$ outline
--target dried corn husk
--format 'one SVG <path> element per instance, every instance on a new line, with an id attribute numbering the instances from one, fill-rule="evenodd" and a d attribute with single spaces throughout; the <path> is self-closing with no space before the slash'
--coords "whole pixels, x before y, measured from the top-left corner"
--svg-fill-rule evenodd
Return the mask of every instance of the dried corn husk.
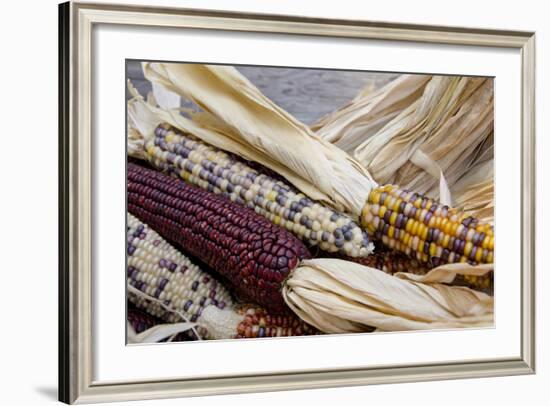
<path id="1" fill-rule="evenodd" d="M 453 187 L 452 193 L 455 206 L 463 210 L 468 214 L 476 217 L 483 221 L 494 224 L 494 162 L 492 158 L 491 160 L 479 163 L 475 165 L 460 179 L 456 183 Z"/>
<path id="2" fill-rule="evenodd" d="M 258 162 L 280 173 L 298 188 L 313 199 L 323 201 L 338 210 L 347 212 L 358 216 L 371 189 L 375 182 L 361 165 L 345 152 L 319 137 L 306 126 L 271 101 L 233 67 L 189 64 L 143 63 L 144 74 L 147 79 L 193 101 L 205 111 L 193 118 L 193 125 L 184 121 L 173 113 L 167 122 L 202 139 L 208 143 Z"/>
<path id="3" fill-rule="evenodd" d="M 439 194 L 440 174 L 427 169 L 434 167 L 434 162 L 444 176 L 450 188 L 467 172 L 482 147 L 492 135 L 493 123 L 493 84 L 491 79 L 475 78 L 434 76 L 425 87 L 423 95 L 374 135 L 369 137 L 355 149 L 354 155 L 369 171 L 380 184 L 389 183 L 398 184 L 402 187 L 437 198 Z"/>
<path id="4" fill-rule="evenodd" d="M 377 90 L 366 89 L 361 92 L 348 104 L 336 111 L 322 118 L 311 127 L 322 138 L 332 143 L 352 155 L 355 149 L 367 139 L 374 135 L 389 122 L 421 96 L 424 88 L 432 76 L 426 75 L 410 75 L 406 74 L 399 77 Z"/>
<path id="5" fill-rule="evenodd" d="M 398 274 L 399 277 L 392 276 L 376 269 L 337 259 L 314 259 L 304 261 L 292 274 L 286 282 L 283 292 L 286 301 L 293 311 L 305 321 L 326 333 L 348 333 L 369 331 L 372 326 L 381 331 L 397 331 L 442 328 L 456 328 L 489 326 L 493 324 L 493 297 L 465 287 L 451 286 L 443 284 L 451 282 L 456 274 L 485 274 L 493 269 L 492 265 L 472 266 L 465 264 L 455 264 L 437 268 L 422 276 L 410 274 Z"/>

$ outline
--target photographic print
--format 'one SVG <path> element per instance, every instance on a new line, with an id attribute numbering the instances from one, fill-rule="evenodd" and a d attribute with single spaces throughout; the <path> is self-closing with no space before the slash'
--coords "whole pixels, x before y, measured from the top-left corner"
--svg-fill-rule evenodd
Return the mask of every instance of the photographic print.
<path id="1" fill-rule="evenodd" d="M 362 333 L 371 334 L 398 331 L 493 327 L 494 319 L 494 139 L 494 85 L 492 77 L 455 76 L 282 67 L 211 65 L 191 63 L 126 60 L 127 112 L 127 312 L 127 344 Z"/>

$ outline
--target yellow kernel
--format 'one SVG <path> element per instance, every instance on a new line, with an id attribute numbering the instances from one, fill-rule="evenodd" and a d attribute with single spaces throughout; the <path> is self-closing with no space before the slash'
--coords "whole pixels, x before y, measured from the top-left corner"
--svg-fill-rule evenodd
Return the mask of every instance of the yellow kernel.
<path id="1" fill-rule="evenodd" d="M 435 256 L 437 251 L 437 247 L 435 243 L 431 243 L 429 249 L 430 256 Z"/>
<path id="2" fill-rule="evenodd" d="M 489 263 L 493 263 L 493 252 L 491 251 L 489 251 L 487 255 L 486 262 Z"/>
<path id="3" fill-rule="evenodd" d="M 411 230 L 414 223 L 414 220 L 412 219 L 408 219 L 405 227 L 405 231 L 408 233 L 411 233 Z"/>
<path id="4" fill-rule="evenodd" d="M 275 199 L 277 195 L 277 193 L 276 192 L 272 190 L 273 191 L 268 192 L 266 195 L 266 199 L 270 200 L 271 201 L 275 201 Z"/>
<path id="5" fill-rule="evenodd" d="M 487 249 L 488 249 L 489 243 L 489 242 L 491 238 L 490 236 L 486 236 L 483 241 L 482 244 L 482 248 Z"/>
<path id="6" fill-rule="evenodd" d="M 369 205 L 368 204 L 363 207 L 361 214 L 362 221 L 362 225 L 364 226 L 370 222 L 369 219 L 373 217 L 372 216 L 371 213 L 369 209 Z"/>
<path id="7" fill-rule="evenodd" d="M 402 200 L 403 199 L 397 198 L 396 198 L 395 202 L 392 207 L 392 210 L 396 212 L 399 208 L 401 204 Z"/>
<path id="8" fill-rule="evenodd" d="M 418 209 L 420 208 L 422 203 L 422 199 L 420 198 L 419 198 L 412 204 Z"/>
<path id="9" fill-rule="evenodd" d="M 442 219 L 436 215 L 431 218 L 435 218 L 435 222 L 434 227 L 440 229 L 441 229 L 442 223 Z"/>
<path id="10" fill-rule="evenodd" d="M 394 226 L 390 226 L 388 229 L 388 237 L 393 239 L 394 237 L 395 228 Z"/>
<path id="11" fill-rule="evenodd" d="M 449 244 L 450 236 L 448 234 L 444 234 L 444 235 L 441 245 L 445 248 L 447 248 Z"/>
<path id="12" fill-rule="evenodd" d="M 406 233 L 404 233 L 402 238 L 401 240 L 404 245 L 409 245 L 410 239 L 410 234 Z"/>
<path id="13" fill-rule="evenodd" d="M 494 238 L 492 235 L 489 240 L 488 249 L 493 250 L 494 248 Z"/>
<path id="14" fill-rule="evenodd" d="M 429 210 L 433 203 L 434 202 L 430 199 L 428 199 L 425 207 L 426 210 Z"/>
<path id="15" fill-rule="evenodd" d="M 378 204 L 380 199 L 380 192 L 376 191 L 372 191 L 371 194 L 369 201 L 374 204 Z"/>
<path id="16" fill-rule="evenodd" d="M 414 221 L 411 231 L 412 236 L 413 235 L 417 235 L 419 226 L 420 223 L 416 221 Z"/>
<path id="17" fill-rule="evenodd" d="M 279 225 L 281 220 L 280 216 L 275 216 L 273 220 L 274 224 Z"/>
<path id="18" fill-rule="evenodd" d="M 378 213 L 378 217 L 383 218 L 385 213 L 386 213 L 387 209 L 385 206 L 380 206 Z"/>
<path id="19" fill-rule="evenodd" d="M 397 212 L 394 211 L 390 216 L 389 221 L 391 225 L 394 225 L 397 217 L 398 216 Z"/>
<path id="20" fill-rule="evenodd" d="M 148 155 L 152 156 L 154 153 L 155 148 L 154 144 L 149 144 L 146 149 Z"/>
<path id="21" fill-rule="evenodd" d="M 472 251 L 473 245 L 469 240 L 468 242 L 466 242 L 464 249 L 464 256 L 468 257 Z"/>
<path id="22" fill-rule="evenodd" d="M 476 262 L 480 262 L 482 258 L 483 250 L 482 251 L 481 247 L 478 247 L 477 252 L 476 250 L 475 260 Z"/>

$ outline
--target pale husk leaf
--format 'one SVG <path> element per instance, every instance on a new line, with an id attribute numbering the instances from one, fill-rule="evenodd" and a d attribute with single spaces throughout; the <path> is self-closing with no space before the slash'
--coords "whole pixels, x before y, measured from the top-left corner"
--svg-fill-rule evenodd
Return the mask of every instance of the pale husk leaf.
<path id="1" fill-rule="evenodd" d="M 350 103 L 322 118 L 311 127 L 315 132 L 324 139 L 333 143 L 352 155 L 357 146 L 375 134 L 402 111 L 421 96 L 424 88 L 431 76 L 427 75 L 401 75 L 401 76 L 382 87 L 374 91 L 368 88 L 358 94 Z"/>
<path id="2" fill-rule="evenodd" d="M 365 169 L 348 154 L 316 135 L 305 125 L 271 101 L 233 67 L 195 64 L 179 64 L 143 63 L 144 74 L 147 79 L 194 101 L 201 109 L 217 118 L 225 125 L 224 139 L 206 141 L 220 148 L 228 150 L 226 139 L 233 138 L 233 144 L 245 145 L 251 159 L 277 170 L 283 165 L 296 175 L 291 179 L 286 178 L 307 194 L 312 190 L 303 190 L 304 183 L 298 184 L 294 183 L 296 178 L 301 178 L 319 191 L 323 196 L 323 201 L 341 211 L 359 215 L 371 189 L 376 184 Z M 272 167 L 274 161 L 279 164 L 277 168 Z"/>
<path id="3" fill-rule="evenodd" d="M 493 85 L 491 79 L 434 76 L 424 89 L 424 94 L 373 136 L 367 137 L 363 143 L 356 148 L 354 155 L 372 174 L 379 183 L 392 183 L 436 198 L 439 197 L 440 176 L 434 176 L 418 159 L 418 151 L 430 161 L 435 162 L 441 170 L 450 188 L 471 166 L 481 147 L 492 134 L 493 122 Z M 426 161 L 427 167 L 432 164 Z"/>
<path id="4" fill-rule="evenodd" d="M 193 323 L 183 323 L 170 323 L 157 325 L 137 334 L 129 322 L 128 324 L 127 335 L 128 343 L 133 344 L 158 343 L 162 340 L 192 329 L 197 324 Z"/>
<path id="5" fill-rule="evenodd" d="M 441 283 L 450 281 L 457 274 L 484 274 L 493 269 L 490 265 L 473 269 L 469 266 L 435 269 L 422 280 L 408 274 L 401 274 L 395 277 L 373 268 L 350 262 L 336 259 L 304 260 L 285 283 L 283 294 L 289 307 L 305 321 L 327 333 L 367 331 L 374 327 L 382 331 L 396 331 L 441 328 L 456 328 L 488 326 L 493 324 L 493 297 L 465 287 L 451 286 Z"/>
<path id="6" fill-rule="evenodd" d="M 474 165 L 453 187 L 452 193 L 455 206 L 459 208 L 469 215 L 476 217 L 483 221 L 494 224 L 494 159 Z"/>

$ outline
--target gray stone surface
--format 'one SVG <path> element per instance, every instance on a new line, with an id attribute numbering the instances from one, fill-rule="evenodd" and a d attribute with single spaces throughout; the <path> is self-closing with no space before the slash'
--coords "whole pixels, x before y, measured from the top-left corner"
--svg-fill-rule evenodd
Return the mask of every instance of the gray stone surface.
<path id="1" fill-rule="evenodd" d="M 306 124 L 312 124 L 324 115 L 337 109 L 352 99 L 360 90 L 369 85 L 380 86 L 395 78 L 397 74 L 387 73 L 291 68 L 280 68 L 244 66 L 235 67 L 267 96 L 277 104 Z M 142 95 L 146 95 L 151 89 L 149 82 L 144 79 L 138 62 L 128 62 L 128 76 Z"/>

